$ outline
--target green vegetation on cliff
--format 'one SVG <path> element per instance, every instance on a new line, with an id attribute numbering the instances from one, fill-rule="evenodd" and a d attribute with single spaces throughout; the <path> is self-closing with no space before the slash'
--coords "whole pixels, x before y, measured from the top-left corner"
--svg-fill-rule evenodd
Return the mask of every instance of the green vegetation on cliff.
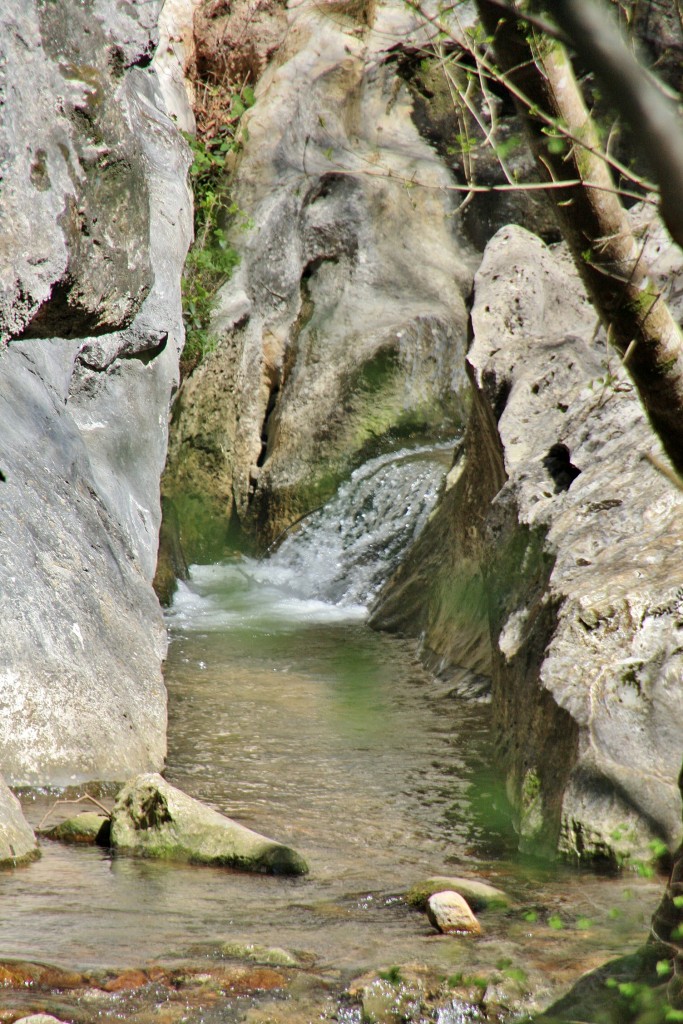
<path id="1" fill-rule="evenodd" d="M 238 254 L 228 241 L 228 225 L 240 211 L 231 197 L 229 179 L 231 165 L 241 145 L 239 137 L 241 116 L 254 101 L 253 90 L 246 85 L 240 92 L 223 94 L 216 90 L 216 102 L 210 106 L 211 116 L 198 116 L 196 136 L 184 134 L 192 150 L 193 160 L 189 173 L 194 199 L 194 242 L 189 251 L 183 274 L 183 312 L 186 334 L 186 341 L 181 363 L 182 375 L 187 376 L 217 343 L 209 328 L 217 291 L 230 276 L 239 260 Z"/>

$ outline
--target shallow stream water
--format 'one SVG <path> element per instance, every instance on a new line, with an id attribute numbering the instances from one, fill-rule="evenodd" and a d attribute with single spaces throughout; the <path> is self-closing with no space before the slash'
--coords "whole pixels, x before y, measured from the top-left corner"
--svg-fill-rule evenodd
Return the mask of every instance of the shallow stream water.
<path id="1" fill-rule="evenodd" d="M 218 566 L 194 566 L 189 583 L 182 585 L 168 618 L 169 753 L 166 775 L 170 781 L 246 825 L 297 848 L 311 864 L 310 876 L 294 880 L 117 858 L 107 851 L 42 842 L 42 860 L 0 878 L 0 956 L 42 961 L 80 970 L 218 962 L 225 942 L 255 943 L 297 951 L 309 968 L 341 988 L 363 972 L 408 964 L 425 964 L 443 976 L 522 972 L 524 985 L 546 1003 L 583 972 L 643 942 L 662 880 L 603 876 L 519 859 L 495 775 L 487 702 L 453 695 L 447 683 L 428 676 L 418 663 L 413 644 L 370 631 L 365 622 L 365 606 L 387 569 L 366 553 L 374 546 L 384 558 L 393 541 L 377 543 L 376 528 L 394 515 L 402 547 L 428 514 L 446 468 L 443 451 L 400 456 L 410 479 L 394 477 L 397 458 L 382 463 L 390 497 L 370 469 L 353 478 L 345 495 L 264 563 L 239 556 Z M 409 907 L 403 897 L 412 884 L 434 875 L 469 875 L 489 881 L 510 894 L 511 909 L 482 913 L 482 938 L 437 936 L 422 913 Z M 53 798 L 35 793 L 24 805 L 35 825 Z M 236 997 L 225 994 L 217 1019 L 228 1019 Z M 12 1004 L 10 994 L 0 996 L 0 1020 L 3 1006 Z"/>

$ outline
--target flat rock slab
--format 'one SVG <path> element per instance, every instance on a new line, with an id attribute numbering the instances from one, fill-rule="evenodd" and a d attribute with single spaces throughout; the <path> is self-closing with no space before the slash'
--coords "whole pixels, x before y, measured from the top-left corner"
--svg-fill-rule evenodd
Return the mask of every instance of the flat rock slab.
<path id="1" fill-rule="evenodd" d="M 120 792 L 112 812 L 111 845 L 120 853 L 198 864 L 233 867 L 244 870 L 283 875 L 302 875 L 308 872 L 307 862 L 293 849 L 269 839 L 239 824 L 172 786 L 156 773 L 147 773 L 130 780 Z"/>
<path id="2" fill-rule="evenodd" d="M 429 897 L 426 908 L 428 919 L 433 926 L 443 933 L 464 933 L 478 935 L 482 933 L 481 926 L 463 897 L 454 891 L 446 891 L 436 893 Z"/>
<path id="3" fill-rule="evenodd" d="M 1 778 L 0 780 L 0 868 L 13 867 L 34 859 L 39 855 L 36 839 L 32 829 L 24 817 L 19 802 Z"/>
<path id="4" fill-rule="evenodd" d="M 446 891 L 453 891 L 462 896 L 472 910 L 506 907 L 510 905 L 510 899 L 504 892 L 487 883 L 472 879 L 463 878 L 455 876 L 436 876 L 417 883 L 406 894 L 406 901 L 411 905 L 424 910 L 430 897 L 436 893 Z"/>

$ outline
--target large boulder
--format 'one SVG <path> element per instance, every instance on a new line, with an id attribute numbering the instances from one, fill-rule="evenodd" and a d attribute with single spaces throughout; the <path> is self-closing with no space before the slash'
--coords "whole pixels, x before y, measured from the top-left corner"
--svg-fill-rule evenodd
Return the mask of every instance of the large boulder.
<path id="1" fill-rule="evenodd" d="M 259 80 L 255 104 L 244 119 L 244 149 L 231 189 L 239 213 L 230 240 L 240 254 L 240 267 L 220 292 L 213 326 L 218 344 L 184 385 L 176 407 L 165 491 L 175 502 L 190 560 L 209 560 L 217 551 L 191 532 L 200 515 L 216 519 L 224 535 L 232 514 L 267 543 L 300 516 L 321 504 L 361 459 L 409 438 L 452 436 L 465 417 L 468 392 L 464 363 L 467 329 L 466 305 L 476 256 L 459 232 L 449 170 L 412 123 L 412 95 L 397 70 L 396 53 L 407 33 L 426 38 L 405 6 L 392 3 L 377 8 L 372 22 L 372 5 L 358 5 L 358 18 L 344 6 L 291 5 L 283 42 Z"/>
<path id="2" fill-rule="evenodd" d="M 463 453 L 450 476 L 450 489 L 404 566 L 386 588 L 373 614 L 374 625 L 421 634 L 435 661 L 491 673 L 496 751 L 503 765 L 523 848 L 534 853 L 559 848 L 573 857 L 650 857 L 650 843 L 664 841 L 673 848 L 680 834 L 681 809 L 677 778 L 683 754 L 683 659 L 680 635 L 683 624 L 683 495 L 648 459 L 665 459 L 618 358 L 596 336 L 596 316 L 563 249 L 551 250 L 523 228 L 502 229 L 488 246 L 476 279 L 472 321 L 474 338 L 469 357 L 474 386 L 473 410 Z M 677 280 L 682 266 L 658 227 L 641 216 L 639 227 L 648 243 L 645 255 L 664 279 Z"/>
<path id="3" fill-rule="evenodd" d="M 0 762 L 11 783 L 64 785 L 86 779 L 121 780 L 142 769 L 161 767 L 165 752 L 165 693 L 161 673 L 166 641 L 159 606 L 152 589 L 160 519 L 159 480 L 165 457 L 170 396 L 178 381 L 178 353 L 183 343 L 179 276 L 191 232 L 191 200 L 186 186 L 187 148 L 163 109 L 151 61 L 160 2 L 43 4 L 33 0 L 8 0 L 0 13 L 2 60 L 0 146 L 3 179 L 0 320 L 0 504 L 0 603 L 3 626 L 0 647 Z"/>
<path id="4" fill-rule="evenodd" d="M 111 817 L 111 845 L 120 853 L 198 864 L 233 867 L 245 870 L 284 875 L 300 875 L 308 873 L 308 865 L 295 850 L 267 838 L 228 818 L 169 784 L 159 774 L 147 773 L 132 779 L 119 793 Z"/>

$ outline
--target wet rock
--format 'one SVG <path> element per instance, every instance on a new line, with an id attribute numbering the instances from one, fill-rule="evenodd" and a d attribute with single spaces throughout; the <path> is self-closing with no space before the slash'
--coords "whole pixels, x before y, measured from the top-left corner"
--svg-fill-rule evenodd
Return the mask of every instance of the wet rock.
<path id="1" fill-rule="evenodd" d="M 63 1022 L 58 1018 L 46 1013 L 35 1013 L 27 1016 L 18 1018 L 15 1024 L 63 1024 Z"/>
<path id="2" fill-rule="evenodd" d="M 301 965 L 299 958 L 292 953 L 279 947 L 269 947 L 253 943 L 245 943 L 234 941 L 221 944 L 221 952 L 224 956 L 241 960 L 247 960 L 257 963 L 277 967 L 296 967 Z"/>
<path id="3" fill-rule="evenodd" d="M 40 830 L 39 835 L 47 839 L 59 841 L 69 844 L 76 844 L 108 846 L 110 839 L 110 819 L 102 814 L 94 811 L 82 813 L 67 819 L 49 828 Z"/>
<path id="4" fill-rule="evenodd" d="M 24 817 L 20 804 L 0 776 L 0 868 L 14 867 L 32 860 L 39 856 L 36 838 L 30 826 Z"/>
<path id="5" fill-rule="evenodd" d="M 200 864 L 235 867 L 245 870 L 287 875 L 301 875 L 307 873 L 308 867 L 304 859 L 294 850 L 254 832 L 190 797 L 155 774 L 145 774 L 132 779 L 120 792 L 112 812 L 111 845 L 120 853 Z"/>
<path id="6" fill-rule="evenodd" d="M 647 459 L 664 457 L 623 368 L 595 334 L 596 318 L 564 249 L 550 249 L 522 228 L 507 228 L 491 240 L 476 279 L 472 317 L 474 340 L 469 355 L 475 385 L 471 417 L 462 457 L 450 475 L 450 488 L 423 534 L 375 607 L 372 624 L 419 634 L 434 659 L 491 673 L 495 740 L 523 849 L 536 853 L 560 850 L 575 858 L 650 858 L 650 843 L 664 841 L 673 849 L 680 834 L 680 798 L 676 782 L 683 754 L 683 656 L 679 641 L 683 620 L 683 572 L 681 561 L 683 497 Z M 681 276 L 681 259 L 657 224 L 637 209 L 633 214 L 656 279 L 674 284 Z"/>
<path id="7" fill-rule="evenodd" d="M 122 972 L 105 983 L 102 991 L 111 992 L 133 991 L 142 987 L 149 982 L 149 978 L 142 970 L 130 969 Z"/>
<path id="8" fill-rule="evenodd" d="M 46 4 L 33 0 L 7 0 L 0 13 L 0 148 L 3 182 L 0 230 L 5 241 L 0 262 L 0 504 L 6 529 L 0 530 L 0 609 L 3 625 L 0 647 L 0 763 L 11 784 L 66 786 L 86 779 L 123 780 L 135 772 L 161 767 L 165 753 L 166 702 L 161 670 L 166 641 L 160 609 L 152 588 L 160 521 L 159 480 L 165 457 L 168 411 L 183 338 L 179 276 L 191 231 L 191 203 L 186 183 L 188 149 L 164 111 L 155 73 L 148 68 L 154 50 L 159 0 L 112 5 L 105 0 Z"/>
<path id="9" fill-rule="evenodd" d="M 443 933 L 465 933 L 478 935 L 483 932 L 480 924 L 464 898 L 456 892 L 452 891 L 436 892 L 428 898 L 426 906 L 427 916 L 430 922 L 435 928 Z"/>
<path id="10" fill-rule="evenodd" d="M 457 227 L 446 166 L 419 134 L 411 118 L 412 98 L 391 57 L 407 33 L 422 37 L 408 8 L 394 3 L 377 9 L 372 27 L 362 17 L 306 5 L 289 7 L 286 38 L 259 80 L 255 104 L 244 119 L 248 134 L 232 189 L 241 214 L 230 241 L 240 253 L 240 267 L 221 290 L 212 327 L 220 343 L 184 384 L 175 413 L 165 493 L 174 500 L 181 522 L 181 533 L 190 561 L 202 560 L 228 543 L 227 528 L 232 515 L 267 544 L 303 514 L 319 506 L 364 457 L 405 440 L 452 436 L 463 422 L 469 392 L 463 364 L 467 340 L 466 306 L 476 255 Z M 198 515 L 221 524 L 210 552 L 194 526 Z M 427 188 L 403 187 L 417 176 Z"/>
<path id="11" fill-rule="evenodd" d="M 454 876 L 436 876 L 420 882 L 413 886 L 406 895 L 407 902 L 413 906 L 424 909 L 430 896 L 436 893 L 451 890 L 462 896 L 473 910 L 480 910 L 505 907 L 509 906 L 511 901 L 503 891 L 482 881 Z"/>
<path id="12" fill-rule="evenodd" d="M 77 989 L 88 983 L 88 976 L 73 971 L 69 971 L 52 965 L 12 959 L 2 959 L 0 963 L 0 986 L 5 989 L 61 989 L 66 990 Z"/>

